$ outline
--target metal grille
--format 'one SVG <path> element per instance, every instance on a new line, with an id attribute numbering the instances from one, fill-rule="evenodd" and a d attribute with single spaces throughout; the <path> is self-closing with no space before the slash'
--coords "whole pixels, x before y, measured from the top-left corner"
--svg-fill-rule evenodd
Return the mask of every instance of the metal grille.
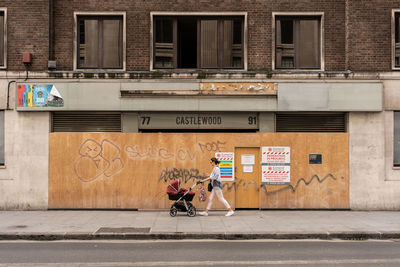
<path id="1" fill-rule="evenodd" d="M 121 113 L 119 112 L 54 112 L 52 115 L 52 131 L 55 132 L 122 132 Z"/>
<path id="2" fill-rule="evenodd" d="M 276 113 L 276 132 L 346 132 L 346 117 L 345 113 Z"/>

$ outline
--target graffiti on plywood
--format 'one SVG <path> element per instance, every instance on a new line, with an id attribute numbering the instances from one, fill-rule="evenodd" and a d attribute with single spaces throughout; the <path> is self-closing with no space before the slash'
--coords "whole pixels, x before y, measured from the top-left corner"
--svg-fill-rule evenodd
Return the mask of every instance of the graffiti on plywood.
<path id="1" fill-rule="evenodd" d="M 199 170 L 194 168 L 189 169 L 179 168 L 174 168 L 168 169 L 170 168 L 165 168 L 161 173 L 159 179 L 159 181 L 163 181 L 166 183 L 170 181 L 172 181 L 176 179 L 181 179 L 183 183 L 186 183 L 192 180 L 196 181 L 199 180 L 204 179 L 208 177 L 208 175 L 204 173 L 202 175 Z"/>
<path id="2" fill-rule="evenodd" d="M 290 184 L 284 187 L 282 187 L 276 190 L 268 191 L 266 185 L 261 185 L 261 187 L 267 196 L 268 195 L 272 195 L 276 194 L 290 190 L 293 193 L 295 193 L 301 183 L 304 183 L 305 186 L 309 186 L 310 185 L 312 181 L 316 179 L 320 185 L 321 184 L 323 183 L 328 179 L 330 179 L 334 181 L 337 181 L 337 178 L 332 174 L 328 174 L 323 178 L 322 179 L 316 174 L 314 175 L 313 175 L 309 181 L 307 181 L 303 178 L 300 178 L 297 182 L 295 186 L 293 186 Z M 344 177 L 341 178 L 344 179 Z"/>
<path id="3" fill-rule="evenodd" d="M 74 165 L 74 171 L 77 177 L 83 182 L 89 182 L 94 180 L 102 176 L 110 177 L 116 174 L 122 170 L 125 165 L 120 157 L 121 151 L 119 147 L 111 141 L 107 139 L 105 139 L 100 143 L 92 139 L 88 139 L 82 143 L 78 152 L 79 156 Z"/>

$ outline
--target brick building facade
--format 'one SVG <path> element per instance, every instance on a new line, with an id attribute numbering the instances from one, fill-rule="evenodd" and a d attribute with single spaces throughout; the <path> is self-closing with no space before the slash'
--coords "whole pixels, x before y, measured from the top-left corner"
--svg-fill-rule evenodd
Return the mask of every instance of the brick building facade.
<path id="1" fill-rule="evenodd" d="M 50 0 L 12 1 L 0 1 L 0 14 L 3 18 L 4 65 L 0 64 L 0 101 L 3 117 L 3 167 L 0 172 L 0 207 L 6 209 L 54 208 L 50 186 L 54 184 L 51 168 L 53 146 L 51 140 L 53 132 L 104 132 L 109 131 L 127 133 L 184 133 L 190 136 L 200 132 L 237 133 L 278 133 L 340 132 L 348 135 L 348 181 L 343 185 L 347 194 L 344 206 L 332 204 L 302 204 L 298 201 L 273 208 L 301 208 L 400 209 L 400 202 L 397 196 L 400 190 L 399 148 L 400 94 L 397 89 L 399 79 L 396 44 L 400 42 L 400 26 L 399 21 L 400 1 L 364 0 L 282 0 L 252 1 L 248 0 L 130 1 L 126 0 L 110 1 L 101 0 L 73 1 Z M 169 121 L 175 114 L 220 116 L 230 122 L 208 128 L 171 125 Z M 120 117 L 119 125 L 107 125 L 99 123 L 92 128 L 75 124 L 71 114 L 78 114 L 83 121 L 86 116 L 104 122 L 113 116 Z M 57 99 L 50 105 L 39 101 L 38 91 Z M 23 100 L 17 88 L 31 88 L 33 96 Z M 67 204 L 60 208 L 105 208 L 98 206 Z M 242 125 L 242 117 L 257 118 L 257 125 Z M 22 62 L 23 52 L 32 55 L 32 61 L 29 65 Z M 144 125 L 145 118 L 158 118 L 158 125 Z M 189 68 L 183 62 L 188 55 L 194 57 Z M 185 44 L 187 35 L 192 34 L 194 39 L 192 45 Z M 293 186 L 300 178 L 294 173 L 289 186 Z M 57 194 L 73 193 L 74 188 L 67 188 Z M 321 178 L 333 171 L 326 166 Z M 237 88 L 227 92 L 218 92 L 224 87 Z M 110 67 L 104 67 L 108 59 L 116 63 Z M 238 88 L 248 88 L 246 92 L 238 92 Z M 336 189 L 325 187 L 329 194 Z M 117 195 L 97 196 L 106 199 Z M 214 85 L 225 86 L 215 91 Z M 314 166 L 306 165 L 310 173 Z M 242 208 L 264 208 L 260 206 Z"/>

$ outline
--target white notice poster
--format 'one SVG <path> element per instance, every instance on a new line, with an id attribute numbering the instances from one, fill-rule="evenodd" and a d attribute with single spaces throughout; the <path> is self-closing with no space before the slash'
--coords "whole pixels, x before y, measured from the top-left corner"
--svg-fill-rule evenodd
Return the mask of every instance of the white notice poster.
<path id="1" fill-rule="evenodd" d="M 262 163 L 273 164 L 290 164 L 290 147 L 262 147 Z"/>
<path id="2" fill-rule="evenodd" d="M 262 183 L 273 184 L 290 184 L 290 166 L 262 166 Z"/>
<path id="3" fill-rule="evenodd" d="M 244 165 L 254 165 L 255 163 L 255 155 L 251 154 L 245 154 L 241 155 L 241 164 Z"/>
<path id="4" fill-rule="evenodd" d="M 262 183 L 267 184 L 290 184 L 290 165 L 291 151 L 290 147 L 262 147 Z"/>
<path id="5" fill-rule="evenodd" d="M 253 171 L 253 165 L 243 165 L 243 172 L 246 173 L 252 173 Z"/>

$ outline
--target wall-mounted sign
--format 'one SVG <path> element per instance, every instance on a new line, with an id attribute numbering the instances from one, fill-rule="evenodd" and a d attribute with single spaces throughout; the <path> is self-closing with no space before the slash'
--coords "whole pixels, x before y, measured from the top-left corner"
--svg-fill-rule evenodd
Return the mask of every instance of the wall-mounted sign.
<path id="1" fill-rule="evenodd" d="M 246 173 L 252 173 L 253 171 L 253 165 L 243 165 L 243 172 Z"/>
<path id="2" fill-rule="evenodd" d="M 245 154 L 241 155 L 241 164 L 244 165 L 254 165 L 255 163 L 255 155 L 251 154 Z"/>
<path id="3" fill-rule="evenodd" d="M 263 183 L 272 184 L 289 184 L 290 182 L 290 166 L 262 166 L 262 181 Z"/>
<path id="4" fill-rule="evenodd" d="M 221 177 L 222 181 L 234 181 L 234 152 L 217 152 L 216 151 L 215 156 L 220 162 L 220 167 Z"/>
<path id="5" fill-rule="evenodd" d="M 322 155 L 320 154 L 309 154 L 309 164 L 322 164 Z"/>
<path id="6" fill-rule="evenodd" d="M 267 184 L 290 184 L 290 147 L 262 147 L 262 183 Z"/>
<path id="7" fill-rule="evenodd" d="M 180 113 L 174 113 L 167 112 L 163 113 L 140 113 L 138 118 L 139 120 L 139 129 L 259 129 L 258 117 L 257 113 Z"/>
<path id="8" fill-rule="evenodd" d="M 63 107 L 64 103 L 63 98 L 54 85 L 45 85 L 23 84 L 17 84 L 17 107 Z"/>
<path id="9" fill-rule="evenodd" d="M 272 164 L 285 165 L 290 165 L 290 147 L 262 147 L 262 163 L 266 163 L 270 165 Z"/>

